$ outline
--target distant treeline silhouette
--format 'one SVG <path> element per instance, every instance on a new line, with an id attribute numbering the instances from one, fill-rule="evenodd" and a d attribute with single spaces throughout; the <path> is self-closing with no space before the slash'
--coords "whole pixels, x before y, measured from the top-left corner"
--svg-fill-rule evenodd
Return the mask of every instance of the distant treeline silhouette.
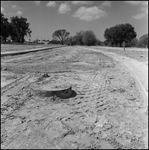
<path id="1" fill-rule="evenodd" d="M 50 43 L 48 44 L 53 44 L 72 45 L 85 45 L 89 46 L 96 45 L 106 46 L 123 47 L 121 46 L 130 47 L 148 47 L 148 33 L 144 35 L 143 35 L 138 39 L 136 38 L 137 34 L 134 28 L 131 24 L 127 23 L 125 24 L 118 24 L 112 27 L 105 29 L 104 34 L 104 36 L 105 40 L 103 41 L 99 40 L 96 36 L 94 32 L 92 30 L 76 32 L 76 35 L 72 36 L 68 36 L 71 34 L 70 33 L 64 29 L 60 29 L 55 31 L 52 36 L 52 40 L 48 42 Z M 7 18 L 4 17 L 4 14 L 1 13 L 1 32 L 0 36 L 1 38 L 1 42 L 7 43 L 5 42 L 10 41 L 16 43 L 24 43 L 25 41 L 25 36 L 31 36 L 31 32 L 32 32 L 29 27 L 30 24 L 28 23 L 26 18 L 16 16 L 10 18 L 10 23 Z"/>

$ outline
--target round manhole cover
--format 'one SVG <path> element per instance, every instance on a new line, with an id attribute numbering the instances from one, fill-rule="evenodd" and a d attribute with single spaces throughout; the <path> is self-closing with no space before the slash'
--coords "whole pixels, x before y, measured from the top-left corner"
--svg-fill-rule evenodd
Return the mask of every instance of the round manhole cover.
<path id="1" fill-rule="evenodd" d="M 31 88 L 35 90 L 48 91 L 60 91 L 68 89 L 71 87 L 72 87 L 72 85 L 68 83 L 45 83 L 43 84 L 39 83 L 41 84 L 35 83 L 31 85 Z"/>
<path id="2" fill-rule="evenodd" d="M 55 96 L 62 98 L 67 98 L 71 97 L 72 93 L 72 85 L 68 83 L 60 83 L 62 82 L 56 83 L 58 82 L 54 83 L 49 82 L 45 83 L 46 82 L 42 83 L 37 83 L 39 82 L 31 84 L 31 86 L 30 86 L 32 90 L 35 95 L 38 95 L 46 97 L 57 95 Z"/>

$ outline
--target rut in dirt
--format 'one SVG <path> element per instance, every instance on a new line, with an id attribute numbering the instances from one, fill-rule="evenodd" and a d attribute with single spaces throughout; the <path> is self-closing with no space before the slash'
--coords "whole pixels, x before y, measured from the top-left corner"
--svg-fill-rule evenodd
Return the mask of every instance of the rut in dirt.
<path id="1" fill-rule="evenodd" d="M 20 82 L 15 83 L 16 79 L 14 79 L 14 83 L 8 88 L 5 88 L 2 96 L 1 97 L 3 102 L 7 97 L 7 101 L 3 103 L 1 110 L 1 126 L 2 124 L 1 144 L 2 148 L 56 148 L 86 148 L 93 149 L 97 148 L 118 149 L 133 149 L 146 148 L 146 134 L 148 125 L 147 122 L 147 114 L 140 113 L 141 107 L 143 100 L 130 73 L 125 70 L 121 65 L 109 57 L 100 53 L 92 52 L 76 48 L 69 48 L 60 48 L 56 50 L 50 50 L 43 53 L 39 52 L 34 55 L 27 54 L 18 59 L 14 60 L 17 57 L 13 56 L 2 60 L 2 67 L 1 72 L 5 69 L 12 72 L 16 75 L 21 78 Z M 61 94 L 69 93 L 66 89 L 70 88 L 67 84 L 71 85 L 71 91 L 76 93 L 67 98 L 63 98 L 55 94 L 54 100 L 52 92 L 55 86 L 63 85 L 66 88 L 60 87 L 56 87 Z M 48 84 L 48 89 L 42 89 Z M 67 91 L 61 93 L 62 89 Z"/>

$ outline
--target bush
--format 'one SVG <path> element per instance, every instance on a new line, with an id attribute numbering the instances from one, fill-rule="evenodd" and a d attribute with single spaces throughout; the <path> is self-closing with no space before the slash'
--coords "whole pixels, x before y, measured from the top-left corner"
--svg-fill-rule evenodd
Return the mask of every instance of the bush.
<path id="1" fill-rule="evenodd" d="M 97 41 L 96 35 L 95 35 L 93 31 L 89 30 L 90 31 L 85 31 L 83 34 L 82 40 L 84 45 L 90 46 L 95 45 L 96 45 Z"/>
<path id="2" fill-rule="evenodd" d="M 144 35 L 139 38 L 138 47 L 145 47 L 143 48 L 148 47 L 148 34 L 146 34 Z"/>
<path id="3" fill-rule="evenodd" d="M 139 39 L 136 38 L 132 39 L 129 45 L 131 47 L 137 47 L 138 45 L 138 40 Z"/>

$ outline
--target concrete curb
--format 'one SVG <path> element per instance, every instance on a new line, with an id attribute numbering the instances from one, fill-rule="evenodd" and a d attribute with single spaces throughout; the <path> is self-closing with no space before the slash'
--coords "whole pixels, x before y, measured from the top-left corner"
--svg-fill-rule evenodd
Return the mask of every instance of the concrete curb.
<path id="1" fill-rule="evenodd" d="M 108 52 L 104 52 L 102 51 L 89 48 L 78 47 L 80 48 L 89 50 L 96 51 L 97 53 L 97 51 L 102 53 L 108 56 L 113 58 L 115 60 L 121 63 L 121 65 L 123 65 L 130 73 L 134 79 L 137 87 L 138 88 L 140 93 L 144 100 L 144 104 L 142 104 L 146 107 L 148 107 L 148 94 L 145 90 L 141 83 L 137 77 L 133 72 L 131 69 L 132 68 L 130 68 L 123 62 L 121 62 L 123 61 L 110 55 L 112 53 Z"/>
<path id="2" fill-rule="evenodd" d="M 64 47 L 62 46 L 57 46 L 55 47 L 49 47 L 39 48 L 26 50 L 20 51 L 6 52 L 1 53 L 1 57 L 11 55 L 16 55 L 23 54 L 31 52 L 37 52 L 38 51 L 50 49 Z"/>

